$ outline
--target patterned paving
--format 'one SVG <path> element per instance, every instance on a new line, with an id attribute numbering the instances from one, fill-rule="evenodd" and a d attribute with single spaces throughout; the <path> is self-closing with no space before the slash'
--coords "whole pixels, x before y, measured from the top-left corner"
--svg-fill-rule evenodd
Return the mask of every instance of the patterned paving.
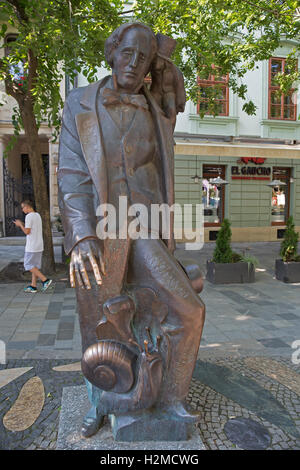
<path id="1" fill-rule="evenodd" d="M 281 283 L 274 278 L 274 261 L 279 244 L 257 244 L 249 247 L 249 253 L 259 258 L 262 270 L 256 273 L 256 283 L 249 285 L 215 286 L 205 281 L 204 291 L 200 295 L 206 305 L 206 320 L 199 353 L 199 360 L 191 385 L 188 400 L 193 407 L 199 409 L 202 415 L 198 430 L 207 449 L 232 449 L 247 448 L 247 442 L 236 438 L 238 428 L 243 435 L 243 426 L 245 422 L 251 423 L 255 445 L 270 449 L 300 449 L 299 435 L 300 431 L 300 366 L 293 362 L 294 342 L 300 340 L 300 307 L 299 300 L 300 286 Z M 62 391 L 65 386 L 84 385 L 84 380 L 80 369 L 81 343 L 75 293 L 66 282 L 55 282 L 53 288 L 44 294 L 25 294 L 21 283 L 0 284 L 0 339 L 6 343 L 7 364 L 0 364 L 0 449 L 55 449 Z M 28 403 L 34 405 L 30 392 L 41 380 L 38 396 L 45 396 L 32 408 L 31 421 L 25 418 Z M 205 251 L 193 255 L 193 261 L 198 261 L 205 273 L 205 261 L 213 250 L 210 245 Z M 179 251 L 178 256 L 187 256 Z"/>
<path id="2" fill-rule="evenodd" d="M 198 427 L 199 432 L 206 449 L 232 450 L 237 449 L 285 449 L 300 450 L 300 396 L 295 388 L 287 387 L 290 376 L 299 377 L 300 367 L 292 364 L 289 360 L 278 357 L 272 359 L 272 365 L 282 372 L 279 382 L 260 371 L 261 357 L 244 357 L 198 361 L 188 397 L 188 401 L 193 408 L 200 411 L 201 417 Z M 27 372 L 12 380 L 0 389 L 0 449 L 55 449 L 58 430 L 62 391 L 65 387 L 85 384 L 82 374 L 78 369 L 78 363 L 71 363 L 61 360 L 37 360 L 29 359 L 11 361 L 5 366 L 0 366 L 0 371 L 8 371 L 17 367 L 29 367 Z M 32 391 L 41 399 L 41 386 L 38 392 L 33 388 L 40 379 L 43 383 L 44 401 L 39 413 L 37 403 L 31 411 L 31 403 L 26 413 L 17 399 L 27 385 L 28 397 Z M 242 423 L 251 423 L 251 439 L 241 433 L 240 439 L 229 430 L 235 422 Z M 15 421 L 21 428 L 12 430 L 6 418 L 11 411 L 11 423 L 14 409 Z M 223 370 L 222 380 L 211 372 Z M 101 439 L 101 429 L 98 437 Z M 286 385 L 280 383 L 286 381 Z"/>

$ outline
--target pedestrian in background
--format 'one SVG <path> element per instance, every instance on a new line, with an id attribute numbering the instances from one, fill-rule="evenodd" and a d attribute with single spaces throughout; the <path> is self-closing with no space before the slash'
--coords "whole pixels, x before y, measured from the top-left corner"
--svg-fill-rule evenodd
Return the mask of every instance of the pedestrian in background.
<path id="1" fill-rule="evenodd" d="M 20 220 L 18 219 L 14 221 L 15 225 L 20 228 L 26 234 L 26 241 L 24 259 L 24 265 L 25 271 L 30 271 L 32 274 L 32 278 L 31 285 L 24 288 L 24 292 L 37 293 L 37 280 L 40 279 L 42 283 L 41 291 L 45 292 L 52 282 L 52 280 L 48 278 L 40 271 L 42 260 L 42 256 L 44 248 L 42 232 L 42 220 L 40 214 L 34 210 L 33 203 L 28 200 L 21 201 L 21 208 L 25 215 L 25 224 Z"/>

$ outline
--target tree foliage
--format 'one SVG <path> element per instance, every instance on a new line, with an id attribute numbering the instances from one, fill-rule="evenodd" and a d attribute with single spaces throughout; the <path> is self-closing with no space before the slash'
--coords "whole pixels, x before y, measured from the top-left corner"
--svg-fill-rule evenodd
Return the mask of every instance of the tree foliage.
<path id="1" fill-rule="evenodd" d="M 299 233 L 295 231 L 295 226 L 292 215 L 287 219 L 287 223 L 280 249 L 280 254 L 284 262 L 299 261 L 299 257 L 297 254 L 297 248 L 299 237 Z"/>
<path id="2" fill-rule="evenodd" d="M 176 62 L 183 72 L 189 97 L 196 103 L 199 95 L 196 77 L 205 78 L 217 68 L 220 76 L 230 74 L 229 86 L 244 101 L 243 110 L 249 114 L 256 114 L 256 104 L 248 97 L 247 87 L 243 80 L 247 71 L 255 69 L 258 65 L 258 61 L 269 59 L 283 40 L 296 41 L 287 59 L 291 65 L 295 63 L 295 58 L 299 52 L 300 16 L 295 14 L 299 4 L 296 0 L 258 0 L 252 1 L 230 0 L 137 0 L 135 6 L 135 14 L 138 19 L 153 27 L 154 31 L 171 35 L 177 39 Z M 278 74 L 278 82 L 283 92 L 289 89 L 299 78 L 299 72 L 294 67 L 290 67 L 290 73 L 283 76 Z M 210 90 L 210 110 L 212 114 L 217 114 L 217 101 L 218 89 Z"/>
<path id="3" fill-rule="evenodd" d="M 135 18 L 151 26 L 155 31 L 171 35 L 177 39 L 177 46 L 173 58 L 184 73 L 188 97 L 196 103 L 200 97 L 196 77 L 205 78 L 217 68 L 219 76 L 229 74 L 229 86 L 244 102 L 244 110 L 249 114 L 256 113 L 256 105 L 248 95 L 247 87 L 243 80 L 247 71 L 256 69 L 258 61 L 268 59 L 279 46 L 282 39 L 295 41 L 295 45 L 288 58 L 291 64 L 290 73 L 277 78 L 282 91 L 289 89 L 299 78 L 299 74 L 293 65 L 299 49 L 300 17 L 294 14 L 299 2 L 292 0 L 260 0 L 243 2 L 237 0 L 143 0 L 136 0 L 130 14 Z M 10 44 L 12 53 L 1 61 L 0 80 L 11 80 L 17 96 L 30 93 L 34 103 L 34 110 L 38 126 L 44 120 L 58 131 L 62 104 L 60 85 L 66 72 L 73 80 L 77 72 L 82 71 L 89 81 L 96 80 L 97 68 L 104 63 L 103 47 L 106 36 L 123 21 L 128 21 L 128 15 L 121 14 L 128 9 L 122 0 L 29 0 L 1 0 L 0 5 L 0 19 L 3 23 L 0 32 L 0 37 L 5 38 L 8 24 L 18 31 L 18 40 Z M 12 72 L 12 65 L 16 66 L 23 61 L 25 79 L 22 87 L 14 83 Z M 209 109 L 212 114 L 217 114 L 217 102 L 218 88 L 208 89 L 210 102 Z M 18 132 L 18 127 L 23 125 L 16 107 L 14 123 Z M 36 72 L 30 74 L 32 56 L 36 59 Z"/>
<path id="4" fill-rule="evenodd" d="M 217 236 L 216 244 L 213 255 L 213 261 L 217 263 L 232 263 L 233 253 L 231 247 L 231 236 L 232 234 L 230 226 L 231 225 L 229 220 L 225 218 L 223 221 L 220 229 Z"/>
<path id="5" fill-rule="evenodd" d="M 59 86 L 67 73 L 73 80 L 77 72 L 82 71 L 90 82 L 95 78 L 97 68 L 104 59 L 103 49 L 105 40 L 112 30 L 119 25 L 122 20 L 120 13 L 122 2 L 118 0 L 112 2 L 105 0 L 5 0 L 0 2 L 0 19 L 1 23 L 0 36 L 4 40 L 9 26 L 14 29 L 18 35 L 16 41 L 10 43 L 10 54 L 1 60 L 0 75 L 0 80 L 5 80 L 8 87 L 7 92 L 17 100 L 19 107 L 25 99 L 30 99 L 33 104 L 36 121 L 39 127 L 43 120 L 59 131 L 61 108 L 63 104 Z M 20 114 L 16 107 L 14 122 L 17 132 L 23 126 Z M 23 81 L 15 79 L 21 63 L 23 66 Z"/>
<path id="6" fill-rule="evenodd" d="M 31 169 L 36 207 L 43 219 L 43 236 L 44 242 L 43 267 L 49 272 L 55 270 L 49 203 L 41 153 L 39 134 L 40 125 L 44 120 L 57 134 L 60 126 L 60 117 L 63 103 L 60 87 L 66 73 L 73 80 L 77 72 L 82 71 L 90 81 L 94 78 L 98 67 L 103 59 L 104 38 L 122 21 L 119 14 L 122 3 L 117 0 L 110 2 L 106 0 L 1 0 L 0 5 L 0 19 L 1 23 L 0 36 L 3 40 L 2 48 L 6 47 L 5 42 L 7 31 L 16 31 L 16 40 L 9 43 L 9 50 L 0 61 L 0 80 L 4 81 L 7 94 L 13 97 L 17 102 L 11 119 L 15 129 L 15 137 L 24 129 Z"/>

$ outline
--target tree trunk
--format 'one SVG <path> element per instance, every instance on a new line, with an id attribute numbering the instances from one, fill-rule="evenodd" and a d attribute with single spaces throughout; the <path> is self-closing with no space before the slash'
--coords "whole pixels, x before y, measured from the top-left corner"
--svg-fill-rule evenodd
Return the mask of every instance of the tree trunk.
<path id="1" fill-rule="evenodd" d="M 24 101 L 23 105 L 20 108 L 28 150 L 34 191 L 35 201 L 37 212 L 41 214 L 43 225 L 43 232 L 44 248 L 42 270 L 45 275 L 52 274 L 55 270 L 55 264 L 53 246 L 50 215 L 50 207 L 47 189 L 46 177 L 44 170 L 37 124 L 33 110 L 32 102 L 29 99 Z"/>

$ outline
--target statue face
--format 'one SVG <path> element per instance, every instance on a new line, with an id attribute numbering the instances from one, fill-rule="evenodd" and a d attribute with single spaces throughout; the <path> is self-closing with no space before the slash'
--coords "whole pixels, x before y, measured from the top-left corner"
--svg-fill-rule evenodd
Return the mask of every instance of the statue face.
<path id="1" fill-rule="evenodd" d="M 148 33 L 141 28 L 130 28 L 124 35 L 118 47 L 115 49 L 113 59 L 113 72 L 116 76 L 118 87 L 119 87 L 129 93 L 137 92 L 139 90 L 143 83 L 144 78 L 148 71 L 151 59 L 151 39 Z"/>

